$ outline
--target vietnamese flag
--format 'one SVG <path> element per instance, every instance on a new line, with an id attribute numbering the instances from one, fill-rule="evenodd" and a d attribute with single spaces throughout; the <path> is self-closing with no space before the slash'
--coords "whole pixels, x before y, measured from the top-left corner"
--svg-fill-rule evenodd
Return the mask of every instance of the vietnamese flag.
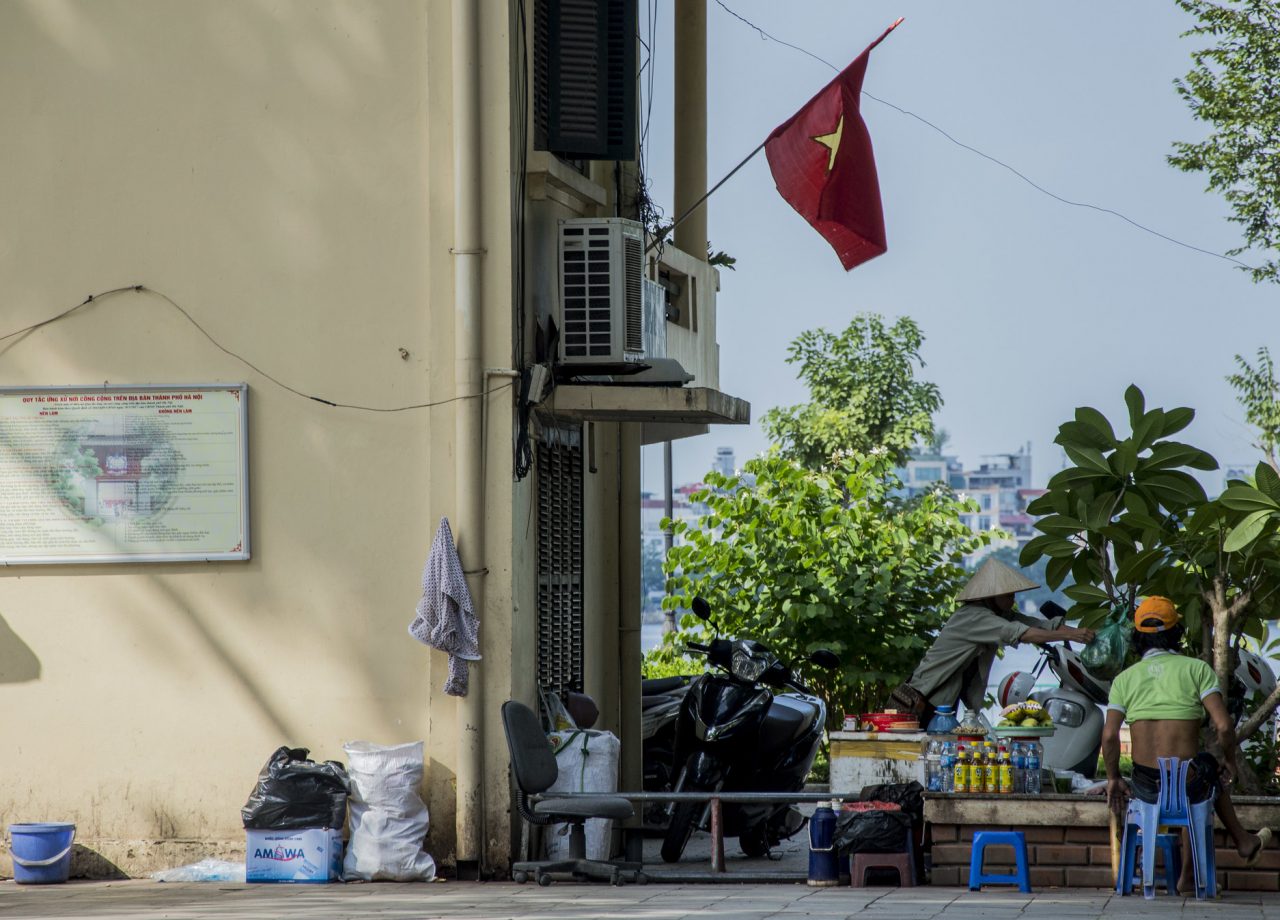
<path id="1" fill-rule="evenodd" d="M 900 18 L 791 118 L 776 128 L 765 142 L 765 152 L 780 195 L 824 237 L 836 251 L 846 271 L 886 251 L 884 221 L 871 141 L 860 113 L 860 95 L 870 52 L 898 25 Z"/>

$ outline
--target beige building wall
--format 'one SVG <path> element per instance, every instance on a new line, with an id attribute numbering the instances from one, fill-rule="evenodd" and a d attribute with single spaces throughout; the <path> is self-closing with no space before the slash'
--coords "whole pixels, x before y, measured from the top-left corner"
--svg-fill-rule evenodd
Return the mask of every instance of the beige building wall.
<path id="1" fill-rule="evenodd" d="M 345 740 L 427 741 L 430 848 L 442 864 L 452 860 L 456 703 L 442 694 L 446 659 L 407 637 L 423 563 L 439 518 L 454 509 L 453 404 L 392 413 L 332 408 L 289 391 L 381 409 L 450 399 L 453 385 L 452 171 L 449 4 L 443 2 L 71 0 L 8 0 L 0 12 L 0 335 L 47 319 L 99 291 L 140 283 L 149 290 L 106 296 L 57 322 L 0 343 L 0 385 L 248 382 L 252 560 L 244 563 L 14 567 L 0 573 L 0 821 L 75 821 L 81 842 L 135 875 L 192 854 L 186 839 L 242 844 L 239 810 L 264 759 L 280 744 L 309 747 L 315 759 L 341 758 Z M 511 485 L 512 390 L 488 399 L 484 640 L 487 848 L 498 863 L 508 856 L 507 754 L 496 712 L 528 665 L 512 661 L 513 563 L 527 564 L 528 484 Z M 481 13 L 484 364 L 511 365 L 511 177 L 508 9 L 484 3 Z M 517 647 L 530 648 L 527 619 Z"/>

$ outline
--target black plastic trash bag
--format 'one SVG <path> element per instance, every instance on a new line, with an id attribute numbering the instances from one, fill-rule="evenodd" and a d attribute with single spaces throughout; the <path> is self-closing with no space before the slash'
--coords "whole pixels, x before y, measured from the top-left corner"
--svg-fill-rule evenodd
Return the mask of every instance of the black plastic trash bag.
<path id="1" fill-rule="evenodd" d="M 838 818 L 834 838 L 834 845 L 839 853 L 844 856 L 860 853 L 901 853 L 907 851 L 907 842 L 912 829 L 912 817 L 904 811 L 869 810 L 857 812 L 842 812 Z"/>
<path id="2" fill-rule="evenodd" d="M 273 753 L 260 772 L 256 786 L 242 809 L 243 826 L 247 829 L 286 830 L 308 828 L 341 828 L 345 827 L 349 781 L 344 765 L 335 761 L 316 763 L 308 758 L 308 748 L 291 749 L 282 746 Z"/>
<path id="3" fill-rule="evenodd" d="M 1113 679 L 1124 669 L 1129 650 L 1132 627 L 1131 621 L 1123 610 L 1118 610 L 1109 617 L 1105 625 L 1097 630 L 1094 640 L 1084 647 L 1080 655 L 1081 663 L 1090 674 L 1102 680 L 1109 681 Z"/>
<path id="4" fill-rule="evenodd" d="M 863 788 L 858 796 L 861 801 L 879 801 L 897 805 L 918 824 L 923 822 L 924 798 L 924 788 L 917 780 L 906 783 L 869 785 Z"/>

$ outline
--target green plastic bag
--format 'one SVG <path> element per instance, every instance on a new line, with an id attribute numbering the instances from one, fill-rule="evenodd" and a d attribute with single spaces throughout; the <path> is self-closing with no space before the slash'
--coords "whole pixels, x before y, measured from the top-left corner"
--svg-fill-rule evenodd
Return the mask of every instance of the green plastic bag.
<path id="1" fill-rule="evenodd" d="M 1104 625 L 1097 630 L 1094 640 L 1085 647 L 1081 654 L 1081 663 L 1096 678 L 1109 681 L 1115 678 L 1124 668 L 1129 652 L 1131 635 L 1133 627 L 1127 611 L 1123 609 L 1114 609 Z"/>

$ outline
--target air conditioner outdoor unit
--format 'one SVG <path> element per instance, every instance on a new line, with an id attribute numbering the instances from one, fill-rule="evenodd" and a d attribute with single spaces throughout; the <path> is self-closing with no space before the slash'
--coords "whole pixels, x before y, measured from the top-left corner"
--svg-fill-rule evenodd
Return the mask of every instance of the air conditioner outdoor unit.
<path id="1" fill-rule="evenodd" d="M 663 356 L 651 354 L 653 330 L 645 329 L 653 320 L 647 321 L 644 298 L 644 229 L 638 222 L 620 218 L 584 218 L 560 220 L 558 252 L 559 269 L 558 362 L 563 365 L 613 368 L 613 373 L 626 373 L 626 366 Z"/>

